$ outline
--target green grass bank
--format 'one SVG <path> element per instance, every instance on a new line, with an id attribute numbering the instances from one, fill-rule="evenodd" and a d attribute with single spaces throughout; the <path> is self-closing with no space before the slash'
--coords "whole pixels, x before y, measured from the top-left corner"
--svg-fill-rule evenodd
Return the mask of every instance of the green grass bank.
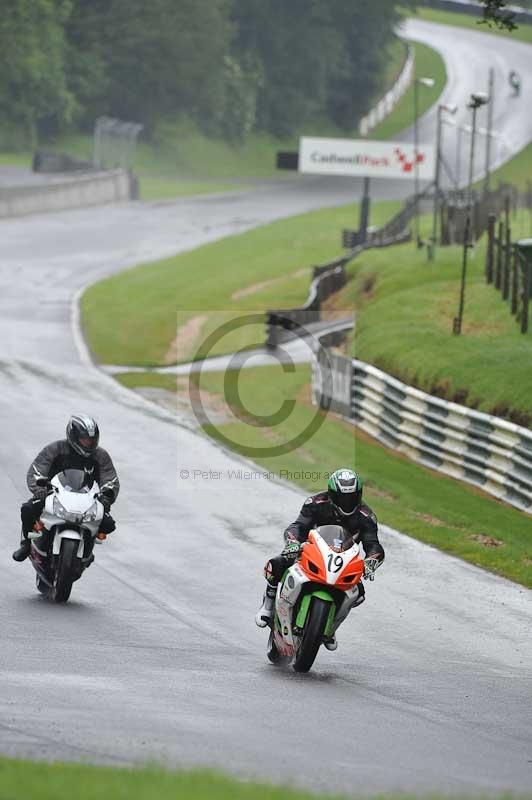
<path id="1" fill-rule="evenodd" d="M 432 22 L 466 28 L 483 33 L 487 33 L 529 43 L 532 43 L 532 25 L 526 24 L 519 24 L 516 30 L 510 32 L 506 30 L 502 30 L 492 25 L 485 24 L 479 21 L 481 10 L 479 6 L 479 18 L 472 15 L 439 10 L 423 6 L 417 9 L 415 13 L 409 12 L 409 15 Z"/>
<path id="2" fill-rule="evenodd" d="M 452 335 L 452 323 L 458 308 L 462 250 L 459 246 L 438 249 L 435 261 L 428 261 L 426 251 L 417 249 L 411 243 L 387 249 L 366 251 L 349 266 L 350 281 L 338 303 L 357 308 L 357 327 L 351 351 L 354 356 L 377 366 L 401 379 L 426 391 L 530 426 L 532 422 L 532 331 L 523 336 L 507 302 L 502 300 L 499 292 L 485 282 L 486 237 L 483 237 L 470 257 L 467 275 L 463 333 L 460 337 Z M 528 211 L 521 211 L 512 220 L 513 239 L 532 234 L 532 220 Z M 425 234 L 429 232 L 430 218 L 424 218 Z"/>
<path id="3" fill-rule="evenodd" d="M 354 204 L 311 213 L 276 222 L 155 263 L 135 267 L 90 287 L 82 297 L 82 324 L 90 346 L 99 361 L 109 364 L 160 365 L 190 358 L 200 340 L 229 316 L 244 312 L 262 312 L 270 307 L 288 308 L 301 303 L 307 297 L 311 273 L 310 265 L 329 259 L 340 252 L 340 232 L 342 227 L 357 227 L 359 208 Z M 225 352 L 257 342 L 263 343 L 264 330 L 261 322 L 256 327 L 236 331 L 217 352 Z M 382 225 L 399 207 L 399 203 L 387 202 L 374 206 L 371 221 L 375 225 Z M 182 347 L 172 348 L 178 325 L 182 332 Z"/>
<path id="4" fill-rule="evenodd" d="M 463 336 L 452 336 L 452 321 L 457 311 L 462 250 L 458 247 L 438 248 L 435 261 L 428 261 L 426 251 L 416 249 L 412 243 L 367 251 L 348 265 L 350 282 L 331 304 L 339 313 L 357 311 L 357 327 L 351 353 L 431 393 L 526 424 L 532 419 L 532 370 L 528 369 L 532 356 L 532 333 L 523 336 L 501 295 L 484 282 L 485 241 L 483 237 L 469 260 Z M 226 320 L 238 314 L 299 305 L 306 299 L 310 280 L 310 265 L 328 260 L 339 254 L 339 231 L 357 220 L 357 207 L 347 206 L 293 217 L 159 262 L 123 272 L 89 288 L 82 298 L 82 321 L 91 349 L 102 363 L 150 366 L 167 364 L 192 357 L 203 338 Z M 219 342 L 213 354 L 262 343 L 264 334 L 261 320 L 256 325 L 243 327 Z M 521 211 L 513 221 L 514 238 L 532 234 L 529 212 Z M 397 205 L 385 203 L 374 206 L 372 222 L 378 224 L 390 216 Z M 430 233 L 430 215 L 421 219 L 422 233 Z"/>
<path id="5" fill-rule="evenodd" d="M 239 781 L 210 771 L 167 771 L 160 768 L 129 769 L 56 763 L 50 764 L 0 758 L 0 800 L 69 800 L 74 797 L 80 800 L 159 800 L 251 800 L 343 800 L 338 796 L 311 793 L 284 787 L 275 787 L 252 781 Z M 509 800 L 508 795 L 494 795 L 494 800 Z M 399 800 L 409 800 L 409 795 L 401 795 Z M 432 800 L 438 800 L 437 795 L 431 795 Z"/>

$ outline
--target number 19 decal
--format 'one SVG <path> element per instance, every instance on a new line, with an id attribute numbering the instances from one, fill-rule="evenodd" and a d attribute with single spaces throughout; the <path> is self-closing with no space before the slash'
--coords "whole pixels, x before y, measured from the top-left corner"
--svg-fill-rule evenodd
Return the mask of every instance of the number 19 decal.
<path id="1" fill-rule="evenodd" d="M 344 565 L 343 558 L 339 555 L 335 556 L 332 552 L 328 557 L 328 571 L 331 572 L 337 573 L 341 570 Z"/>

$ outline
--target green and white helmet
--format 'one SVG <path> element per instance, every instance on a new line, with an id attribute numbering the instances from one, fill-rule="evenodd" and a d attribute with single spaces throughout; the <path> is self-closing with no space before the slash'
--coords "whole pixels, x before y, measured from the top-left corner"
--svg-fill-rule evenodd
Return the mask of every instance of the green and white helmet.
<path id="1" fill-rule="evenodd" d="M 340 468 L 331 475 L 328 481 L 328 495 L 331 502 L 336 509 L 344 516 L 348 516 L 354 513 L 361 503 L 362 499 L 363 486 L 363 482 L 360 476 L 355 472 L 349 469 L 344 468 Z"/>

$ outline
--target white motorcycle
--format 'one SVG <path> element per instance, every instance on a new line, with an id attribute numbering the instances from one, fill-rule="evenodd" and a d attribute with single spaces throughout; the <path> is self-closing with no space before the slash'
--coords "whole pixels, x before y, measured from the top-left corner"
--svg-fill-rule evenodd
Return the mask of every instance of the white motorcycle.
<path id="1" fill-rule="evenodd" d="M 39 591 L 57 603 L 64 603 L 69 599 L 73 583 L 80 578 L 83 572 L 94 560 L 93 553 L 94 544 L 104 541 L 107 536 L 99 531 L 105 508 L 99 500 L 99 486 L 88 474 L 81 470 L 70 469 L 57 474 L 50 480 L 44 478 L 37 480 L 38 484 L 50 489 L 41 517 L 27 537 L 31 540 L 30 559 L 36 572 L 36 584 Z"/>
<path id="2" fill-rule="evenodd" d="M 267 656 L 272 663 L 285 664 L 292 662 L 294 669 L 299 672 L 308 672 L 313 664 L 321 644 L 329 640 L 353 608 L 364 601 L 365 595 L 361 582 L 365 571 L 365 563 L 358 545 L 347 531 L 336 525 L 326 525 L 310 531 L 307 541 L 303 544 L 297 561 L 287 569 L 277 589 L 274 616 L 267 649 Z"/>

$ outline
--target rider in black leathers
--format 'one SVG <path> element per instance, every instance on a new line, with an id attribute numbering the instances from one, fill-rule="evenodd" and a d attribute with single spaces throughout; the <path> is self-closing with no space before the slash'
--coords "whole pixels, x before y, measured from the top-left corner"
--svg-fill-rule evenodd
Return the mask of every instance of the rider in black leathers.
<path id="1" fill-rule="evenodd" d="M 285 546 L 281 554 L 270 559 L 266 564 L 265 573 L 267 584 L 262 605 L 255 617 L 256 624 L 260 627 L 265 627 L 271 623 L 277 586 L 287 568 L 292 565 L 299 554 L 301 543 L 305 542 L 311 529 L 325 525 L 338 525 L 351 534 L 355 542 L 360 542 L 364 548 L 366 569 L 365 576 L 373 581 L 374 573 L 384 559 L 384 550 L 378 538 L 378 528 L 376 516 L 368 505 L 362 504 L 362 480 L 358 474 L 348 469 L 338 469 L 329 478 L 327 491 L 321 492 L 308 498 L 303 505 L 297 519 L 287 527 L 284 533 Z M 329 649 L 336 649 L 336 640 L 326 643 Z M 364 588 L 361 582 L 359 586 L 362 599 L 364 598 Z"/>
<path id="2" fill-rule="evenodd" d="M 100 487 L 100 502 L 104 505 L 105 513 L 99 528 L 104 533 L 110 533 L 115 530 L 115 523 L 109 512 L 111 506 L 117 498 L 120 486 L 116 471 L 108 452 L 99 446 L 99 431 L 97 423 L 90 417 L 83 415 L 77 415 L 70 418 L 67 427 L 65 439 L 56 441 L 44 447 L 36 457 L 30 466 L 27 475 L 27 484 L 32 497 L 21 506 L 22 533 L 20 546 L 13 554 L 14 561 L 24 561 L 30 553 L 30 542 L 27 536 L 42 513 L 48 489 L 37 484 L 38 479 L 50 479 L 60 472 L 69 469 L 78 469 L 86 472 Z"/>

